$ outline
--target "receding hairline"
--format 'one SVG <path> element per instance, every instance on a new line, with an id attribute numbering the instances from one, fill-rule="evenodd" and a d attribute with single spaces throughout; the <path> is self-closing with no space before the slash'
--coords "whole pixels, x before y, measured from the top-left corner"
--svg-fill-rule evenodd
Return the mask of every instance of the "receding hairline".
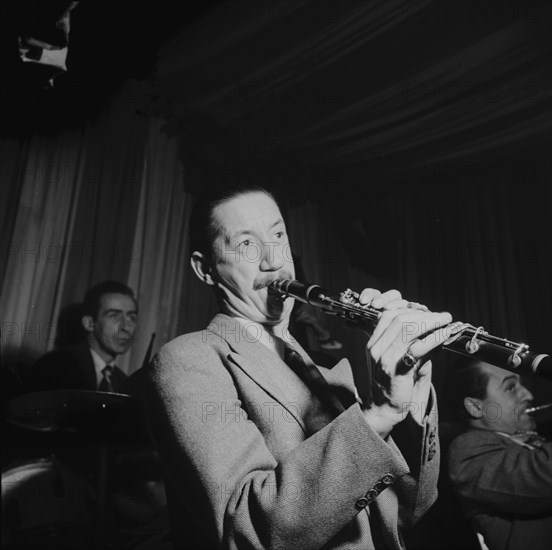
<path id="1" fill-rule="evenodd" d="M 474 373 L 479 376 L 484 376 L 488 379 L 489 375 L 485 368 L 487 366 L 494 366 L 478 358 L 472 358 L 471 359 L 465 358 L 468 360 L 467 364 L 459 367 L 455 375 L 464 376 L 470 373 Z"/>
<path id="2" fill-rule="evenodd" d="M 102 305 L 106 297 L 111 296 L 120 296 L 125 298 L 129 298 L 133 302 L 134 306 L 134 310 L 137 314 L 139 309 L 137 300 L 134 295 L 129 294 L 127 293 L 110 291 L 103 293 L 99 296 L 100 307 Z M 112 307 L 108 309 L 113 309 Z"/>
<path id="3" fill-rule="evenodd" d="M 109 294 L 128 296 L 133 300 L 138 309 L 138 301 L 132 289 L 127 285 L 117 280 L 106 280 L 95 285 L 87 290 L 83 299 L 82 308 L 83 315 L 89 315 L 96 320 L 103 297 Z"/>
<path id="4" fill-rule="evenodd" d="M 215 241 L 221 232 L 221 225 L 215 212 L 218 208 L 236 199 L 250 195 L 263 194 L 271 198 L 279 209 L 278 201 L 272 192 L 265 188 L 259 185 L 246 185 L 248 186 L 234 187 L 223 189 L 221 188 L 210 190 L 198 197 L 191 214 L 189 226 L 190 242 L 190 254 L 192 255 L 196 252 L 203 254 L 207 257 L 212 257 Z"/>
<path id="5" fill-rule="evenodd" d="M 505 382 L 511 379 L 520 380 L 520 376 L 518 373 L 506 370 L 499 367 L 495 365 L 481 361 L 478 365 L 481 373 L 485 373 L 488 378 L 487 386 L 491 378 L 491 375 L 495 374 L 499 378 L 498 382 L 500 386 Z"/>
<path id="6" fill-rule="evenodd" d="M 236 192 L 236 193 L 222 198 L 218 201 L 213 204 L 211 210 L 211 216 L 213 216 L 214 212 L 219 208 L 228 204 L 234 201 L 250 195 L 263 195 L 271 199 L 274 204 L 279 208 L 279 206 L 275 198 L 269 191 L 261 189 L 245 189 Z"/>
<path id="7" fill-rule="evenodd" d="M 210 213 L 210 222 L 215 236 L 221 236 L 222 225 L 216 214 L 218 210 L 232 202 L 251 195 L 264 195 L 272 201 L 280 213 L 280 217 L 277 223 L 284 223 L 283 217 L 280 211 L 280 207 L 275 198 L 269 191 L 262 189 L 244 189 L 246 190 L 236 192 L 236 194 L 223 198 L 218 203 L 213 204 Z M 214 245 L 214 241 L 210 244 Z"/>

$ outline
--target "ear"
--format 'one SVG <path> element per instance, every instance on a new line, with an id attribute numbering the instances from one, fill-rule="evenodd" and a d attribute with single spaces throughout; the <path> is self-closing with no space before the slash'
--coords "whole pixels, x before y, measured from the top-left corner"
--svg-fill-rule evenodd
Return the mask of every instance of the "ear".
<path id="1" fill-rule="evenodd" d="M 212 276 L 212 266 L 202 253 L 197 251 L 192 253 L 191 260 L 191 265 L 197 277 L 203 282 L 209 285 L 214 285 L 215 283 Z"/>
<path id="2" fill-rule="evenodd" d="M 481 400 L 477 398 L 467 397 L 464 400 L 464 406 L 470 417 L 475 418 L 481 418 L 483 414 L 483 404 Z"/>
<path id="3" fill-rule="evenodd" d="M 82 324 L 86 332 L 93 332 L 95 323 L 93 317 L 89 315 L 84 315 L 81 319 Z"/>

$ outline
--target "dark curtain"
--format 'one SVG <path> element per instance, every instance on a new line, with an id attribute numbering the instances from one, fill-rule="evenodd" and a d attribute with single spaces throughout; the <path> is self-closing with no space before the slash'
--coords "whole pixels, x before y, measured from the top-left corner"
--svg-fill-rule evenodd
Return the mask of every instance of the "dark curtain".
<path id="1" fill-rule="evenodd" d="M 2 228 L 0 286 L 0 307 L 2 315 L 2 364 L 26 366 L 47 350 L 63 343 L 67 344 L 79 337 L 80 318 L 78 307 L 87 288 L 103 280 L 116 279 L 128 284 L 138 296 L 140 313 L 139 330 L 136 343 L 117 363 L 129 373 L 141 367 L 152 334 L 156 333 L 155 348 L 176 336 L 182 328 L 183 303 L 186 292 L 186 231 L 191 203 L 183 184 L 183 172 L 177 153 L 176 143 L 161 132 L 159 121 L 149 120 L 139 113 L 144 98 L 150 90 L 148 82 L 129 81 L 116 92 L 103 112 L 67 129 L 46 130 L 0 139 L 0 160 L 2 164 L 2 187 L 8 200 L 0 202 Z"/>
<path id="2" fill-rule="evenodd" d="M 166 120 L 166 131 L 179 138 L 182 158 L 195 170 L 195 191 L 203 185 L 226 185 L 228 181 L 259 183 L 281 194 L 286 210 L 303 209 L 313 214 L 291 223 L 293 236 L 302 250 L 320 246 L 338 259 L 333 263 L 317 254 L 303 254 L 306 273 L 322 284 L 396 287 L 411 299 L 421 301 L 504 337 L 525 340 L 535 349 L 549 351 L 552 301 L 548 220 L 551 202 L 551 162 L 552 92 L 550 23 L 552 7 L 548 2 L 382 1 L 283 1 L 262 4 L 248 1 L 223 2 L 159 52 L 156 80 L 157 94 L 151 111 Z M 362 344 L 352 354 L 359 363 L 362 359 Z"/>
<path id="3" fill-rule="evenodd" d="M 535 350 L 550 351 L 551 315 L 549 217 L 551 190 L 550 132 L 552 115 L 549 24 L 552 8 L 548 2 L 370 1 L 222 1 L 160 49 L 154 82 L 128 88 L 93 121 L 26 139 L 5 139 L 2 152 L 6 201 L 1 202 L 3 257 L 2 316 L 14 331 L 29 321 L 54 322 L 63 306 L 80 298 L 86 286 L 106 276 L 124 279 L 139 289 L 146 325 L 140 350 L 127 369 L 136 369 L 151 333 L 157 330 L 156 348 L 181 331 L 201 329 L 216 307 L 209 292 L 194 279 L 187 264 L 187 221 L 193 198 L 207 186 L 239 182 L 265 185 L 279 196 L 307 277 L 329 288 L 397 287 L 407 296 L 506 337 L 526 340 Z M 95 250 L 111 243 L 100 258 L 79 264 L 74 261 L 36 262 L 19 247 L 65 243 L 74 239 Z M 53 345 L 52 339 L 31 343 L 3 331 L 3 350 L 34 357 Z M 329 318 L 331 331 L 346 344 L 344 350 L 360 365 L 363 360 L 363 338 Z"/>
<path id="4" fill-rule="evenodd" d="M 105 278 L 118 278 L 136 290 L 140 305 L 139 339 L 121 365 L 129 373 L 140 367 L 152 333 L 157 333 L 153 351 L 180 333 L 204 328 L 216 308 L 211 292 L 194 277 L 189 266 L 188 224 L 193 201 L 207 187 L 235 183 L 263 185 L 278 196 L 306 278 L 330 289 L 397 288 L 406 296 L 504 337 L 527 342 L 535 352 L 552 353 L 552 277 L 550 244 L 552 91 L 550 22 L 552 5 L 549 1 L 365 0 L 237 0 L 220 2 L 160 49 L 153 82 L 129 82 L 91 116 L 80 115 L 65 126 L 52 112 L 53 128 L 32 133 L 32 124 L 0 139 L 2 172 L 0 293 L 2 361 L 26 364 L 53 347 L 63 311 L 82 298 L 85 288 Z M 453 507 L 428 517 L 429 526 L 418 533 L 423 548 L 464 548 L 459 525 L 461 510 Z M 365 336 L 330 317 L 325 322 L 333 337 L 344 344 L 333 356 L 348 355 L 352 360 L 360 392 L 365 394 L 370 374 L 364 366 Z M 550 402 L 551 382 L 536 377 L 527 381 L 539 402 Z M 439 363 L 433 377 L 440 396 L 448 371 Z M 75 113 L 82 98 L 77 98 L 70 112 Z"/>

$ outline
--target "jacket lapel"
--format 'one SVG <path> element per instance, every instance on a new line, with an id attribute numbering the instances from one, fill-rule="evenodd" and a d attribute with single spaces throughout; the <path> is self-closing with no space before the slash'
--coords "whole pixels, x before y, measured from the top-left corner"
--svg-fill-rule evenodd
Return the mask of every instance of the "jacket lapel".
<path id="1" fill-rule="evenodd" d="M 82 341 L 75 347 L 77 358 L 77 368 L 81 369 L 81 373 L 86 389 L 96 390 L 98 382 L 95 367 L 90 348 L 87 341 Z"/>
<path id="2" fill-rule="evenodd" d="M 248 332 L 246 328 L 236 320 L 224 314 L 217 314 L 207 328 L 225 341 L 230 349 L 226 358 L 239 368 L 276 401 L 289 412 L 289 413 L 299 424 L 306 433 L 307 428 L 298 413 L 301 407 L 290 406 L 290 396 L 291 386 L 288 390 L 288 382 L 277 367 L 281 359 L 256 338 Z"/>

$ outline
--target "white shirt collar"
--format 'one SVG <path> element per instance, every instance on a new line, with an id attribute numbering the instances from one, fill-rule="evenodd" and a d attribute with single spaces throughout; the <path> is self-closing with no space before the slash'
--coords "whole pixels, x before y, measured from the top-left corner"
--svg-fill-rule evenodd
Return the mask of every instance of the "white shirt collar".
<path id="1" fill-rule="evenodd" d="M 529 449 L 534 450 L 542 446 L 545 439 L 541 436 L 535 431 L 528 431 L 520 433 L 512 434 L 507 433 L 499 431 L 494 432 L 499 435 L 509 439 L 514 442 Z"/>

